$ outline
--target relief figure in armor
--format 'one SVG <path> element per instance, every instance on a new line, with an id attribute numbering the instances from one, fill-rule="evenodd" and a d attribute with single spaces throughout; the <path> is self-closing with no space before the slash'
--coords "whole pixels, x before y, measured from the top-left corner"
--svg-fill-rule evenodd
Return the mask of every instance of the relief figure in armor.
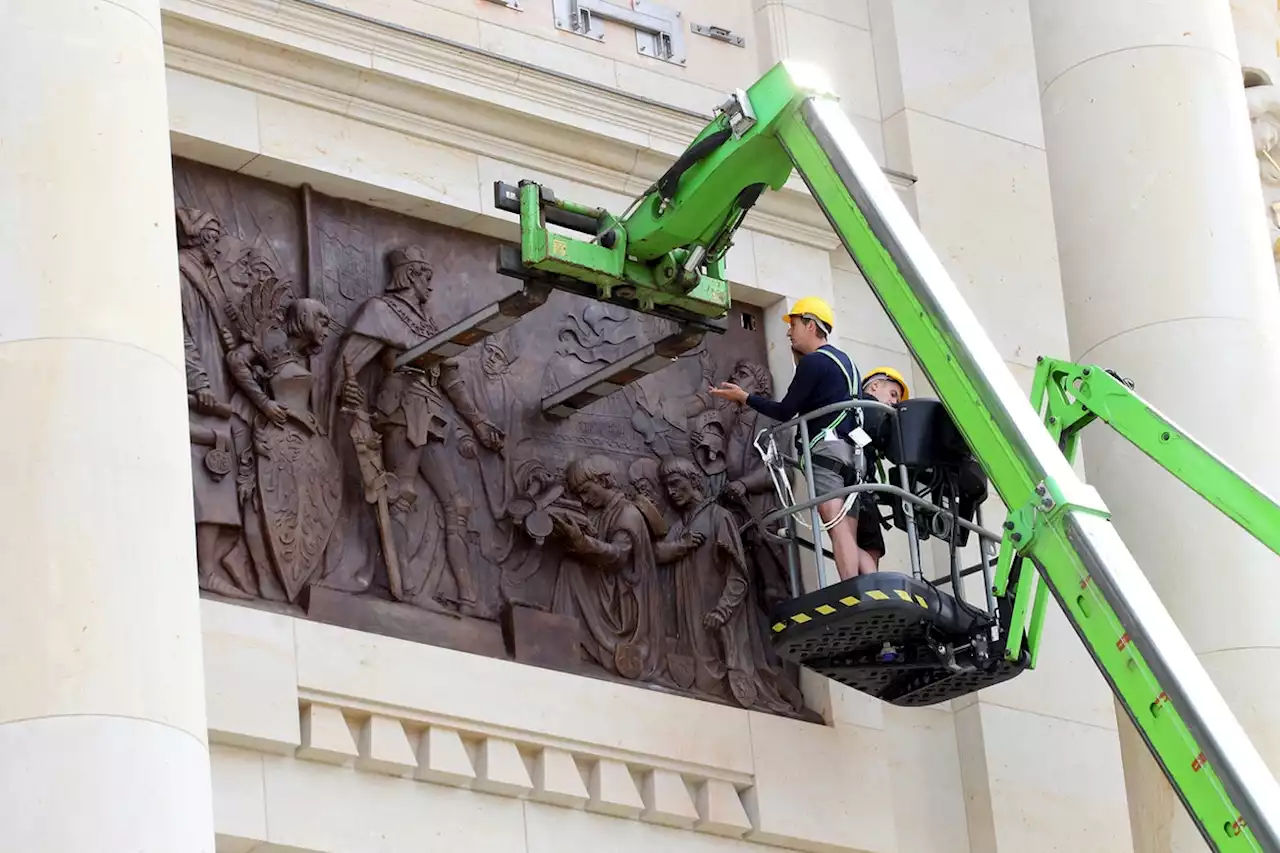
<path id="1" fill-rule="evenodd" d="M 555 530 L 564 543 L 566 558 L 561 564 L 554 593 L 553 612 L 576 617 L 581 621 L 581 645 L 588 656 L 610 673 L 634 680 L 656 680 L 662 676 L 663 630 L 662 596 L 656 566 L 658 559 L 648 521 L 622 491 L 618 468 L 610 457 L 598 453 L 574 460 L 566 469 L 566 488 L 583 503 L 582 515 L 559 509 L 550 513 Z"/>
<path id="2" fill-rule="evenodd" d="M 707 410 L 696 415 L 689 421 L 690 431 L 689 439 L 690 453 L 708 479 L 708 488 L 714 494 L 719 494 L 727 484 L 729 467 L 726 449 L 726 427 L 724 421 L 724 413 L 718 410 Z"/>
<path id="3" fill-rule="evenodd" d="M 342 478 L 337 456 L 313 410 L 311 397 L 315 378 L 307 363 L 328 336 L 331 319 L 327 306 L 315 300 L 295 298 L 290 284 L 278 280 L 266 259 L 250 255 L 250 268 L 257 270 L 256 282 L 239 306 L 238 319 L 243 343 L 227 356 L 231 374 L 256 411 L 252 420 L 252 445 L 241 452 L 237 488 L 243 511 L 245 538 L 257 573 L 258 591 L 263 598 L 296 602 L 303 589 L 316 579 L 341 507 Z"/>
<path id="4" fill-rule="evenodd" d="M 248 424 L 253 415 L 252 407 L 236 386 L 229 373 L 226 356 L 240 343 L 233 317 L 243 290 L 218 268 L 226 235 L 221 222 L 213 214 L 186 206 L 176 210 L 180 297 L 183 323 L 185 364 L 189 405 L 194 507 L 199 585 L 203 589 L 233 598 L 251 598 L 255 588 L 244 543 L 237 491 L 237 458 L 248 442 Z"/>
<path id="5" fill-rule="evenodd" d="M 790 598 L 788 586 L 785 553 L 782 546 L 765 539 L 756 529 L 759 520 L 778 508 L 774 487 L 768 471 L 754 446 L 757 434 L 768 425 L 757 412 L 745 406 L 740 407 L 713 398 L 703 390 L 687 406 L 686 413 L 692 423 L 703 425 L 699 429 L 702 448 L 694 453 L 701 463 L 703 456 L 720 468 L 710 480 L 708 490 L 716 493 L 723 482 L 723 496 L 738 522 L 740 529 L 750 527 L 742 533 L 747 552 L 752 555 L 757 583 L 766 604 L 770 606 Z M 766 366 L 744 358 L 735 364 L 728 380 L 747 391 L 771 397 L 773 392 L 772 379 Z M 703 419 L 713 412 L 720 426 L 717 430 L 703 424 Z"/>
<path id="6" fill-rule="evenodd" d="M 695 543 L 694 548 L 675 550 L 674 571 L 677 634 L 674 652 L 667 657 L 671 677 L 680 687 L 731 700 L 744 707 L 781 713 L 795 713 L 802 707 L 802 695 L 782 674 L 769 666 L 756 596 L 749 580 L 745 551 L 733 515 L 705 492 L 705 475 L 692 460 L 669 456 L 661 465 L 662 482 L 678 514 L 669 534 L 669 541 Z"/>
<path id="7" fill-rule="evenodd" d="M 445 445 L 452 436 L 462 457 L 475 458 L 478 444 L 488 452 L 500 453 L 504 446 L 504 434 L 472 400 L 455 360 L 447 359 L 426 370 L 412 366 L 394 367 L 395 358 L 437 332 L 437 326 L 429 311 L 433 271 L 422 248 L 414 246 L 391 251 L 388 256 L 390 281 L 383 294 L 369 298 L 355 312 L 333 365 L 334 383 L 359 452 L 367 502 L 374 504 L 392 597 L 425 606 L 450 598 L 439 589 L 446 565 L 455 580 L 457 606 L 467 615 L 477 611 L 477 595 L 471 573 L 467 531 L 470 505 L 461 492 Z M 443 515 L 445 560 L 431 559 L 422 567 L 414 558 L 406 519 L 424 502 L 417 485 L 420 475 Z M 372 583 L 373 567 L 340 565 L 328 572 L 323 583 L 348 592 L 365 592 Z M 361 426 L 372 426 L 373 433 L 361 432 Z"/>

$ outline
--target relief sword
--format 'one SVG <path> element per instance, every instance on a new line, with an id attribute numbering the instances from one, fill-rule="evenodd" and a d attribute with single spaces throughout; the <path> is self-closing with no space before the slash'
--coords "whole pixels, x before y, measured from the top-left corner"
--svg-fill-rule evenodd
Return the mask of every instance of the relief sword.
<path id="1" fill-rule="evenodd" d="M 365 498 L 367 502 L 376 504 L 376 516 L 386 564 L 390 589 L 393 598 L 398 601 L 404 601 L 403 580 L 396 550 L 387 496 L 390 476 L 385 469 L 381 452 L 381 439 L 372 428 L 368 411 L 361 406 L 343 404 L 341 411 L 352 416 L 353 420 L 349 433 L 353 443 L 365 488 Z M 354 384 L 355 379 L 350 362 L 343 358 L 343 371 L 345 380 Z"/>

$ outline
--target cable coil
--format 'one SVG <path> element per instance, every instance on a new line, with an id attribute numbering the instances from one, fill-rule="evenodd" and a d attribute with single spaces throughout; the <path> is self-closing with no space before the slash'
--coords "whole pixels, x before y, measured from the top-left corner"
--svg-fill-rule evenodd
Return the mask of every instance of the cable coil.
<path id="1" fill-rule="evenodd" d="M 777 447 L 775 438 L 770 429 L 764 429 L 758 433 L 754 442 L 754 446 L 770 474 L 779 501 L 788 509 L 794 509 L 796 502 L 793 489 L 786 470 L 786 460 Z M 841 522 L 859 501 L 860 495 L 857 491 L 846 496 L 840 510 L 830 522 L 821 522 L 819 526 L 821 532 L 828 532 Z M 792 516 L 798 524 L 807 529 L 812 529 L 812 525 L 802 519 Z M 761 447 L 762 440 L 767 440 L 767 446 Z M 803 472 L 807 479 L 811 475 L 807 472 Z M 811 491 L 814 489 L 810 480 Z"/>

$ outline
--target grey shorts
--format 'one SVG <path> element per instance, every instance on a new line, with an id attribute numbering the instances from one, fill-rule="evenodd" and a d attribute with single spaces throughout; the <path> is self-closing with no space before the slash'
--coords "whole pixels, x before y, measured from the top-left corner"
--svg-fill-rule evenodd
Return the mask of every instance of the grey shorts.
<path id="1" fill-rule="evenodd" d="M 825 441 L 816 445 L 812 452 L 813 458 L 824 457 L 837 461 L 847 466 L 854 466 L 857 474 L 857 482 L 861 482 L 865 473 L 857 463 L 862 462 L 866 457 L 858 453 L 852 444 L 842 441 Z M 837 472 L 814 462 L 812 476 L 815 497 L 834 492 L 853 484 L 846 481 L 846 477 Z"/>

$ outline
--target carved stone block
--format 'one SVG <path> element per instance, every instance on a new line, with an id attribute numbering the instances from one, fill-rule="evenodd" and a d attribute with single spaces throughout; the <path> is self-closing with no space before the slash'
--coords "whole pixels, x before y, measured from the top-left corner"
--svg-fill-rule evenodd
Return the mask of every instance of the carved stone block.
<path id="1" fill-rule="evenodd" d="M 297 758 L 341 765 L 358 758 L 360 754 L 347 722 L 341 710 L 332 706 L 312 703 L 301 709 L 301 744 L 296 751 Z"/>
<path id="2" fill-rule="evenodd" d="M 386 716 L 372 715 L 361 724 L 358 747 L 360 755 L 355 762 L 358 769 L 394 776 L 406 776 L 417 770 L 417 759 L 413 748 L 400 721 Z"/>
<path id="3" fill-rule="evenodd" d="M 581 622 L 576 618 L 517 604 L 509 604 L 503 608 L 502 627 L 507 650 L 512 658 L 522 663 L 549 668 L 574 671 L 581 668 L 583 661 L 580 644 Z"/>
<path id="4" fill-rule="evenodd" d="M 420 780 L 466 788 L 474 783 L 476 773 L 473 762 L 457 730 L 432 725 L 422 736 L 418 753 L 418 766 L 414 777 Z"/>
<path id="5" fill-rule="evenodd" d="M 449 613 L 426 610 L 369 596 L 355 596 L 319 587 L 310 587 L 304 597 L 306 615 L 315 621 L 426 644 L 460 649 L 495 657 L 507 657 L 501 631 L 497 624 Z"/>
<path id="6" fill-rule="evenodd" d="M 530 796 L 536 800 L 570 808 L 581 808 L 587 803 L 590 797 L 578 766 L 573 756 L 566 751 L 552 747 L 546 747 L 539 753 L 535 762 L 533 775 L 534 791 Z"/>

